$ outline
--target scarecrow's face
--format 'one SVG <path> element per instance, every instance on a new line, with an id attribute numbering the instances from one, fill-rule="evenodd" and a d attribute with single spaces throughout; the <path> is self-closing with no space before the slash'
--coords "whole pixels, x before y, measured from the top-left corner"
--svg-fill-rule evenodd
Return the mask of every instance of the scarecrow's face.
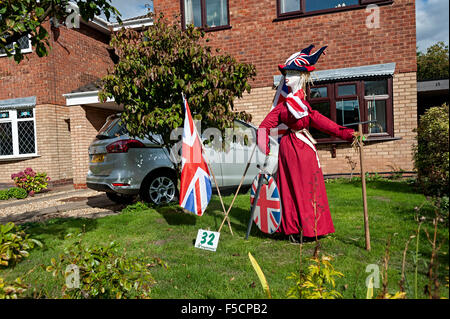
<path id="1" fill-rule="evenodd" d="M 301 74 L 299 73 L 301 72 L 288 70 L 286 73 L 285 80 L 285 84 L 289 87 L 291 88 L 292 92 L 296 92 L 300 87 L 301 79 Z"/>

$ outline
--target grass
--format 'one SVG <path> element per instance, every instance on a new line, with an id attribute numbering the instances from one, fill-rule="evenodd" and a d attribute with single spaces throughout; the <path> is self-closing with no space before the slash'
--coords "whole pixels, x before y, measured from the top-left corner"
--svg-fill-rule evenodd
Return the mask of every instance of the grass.
<path id="1" fill-rule="evenodd" d="M 120 215 L 110 216 L 99 219 L 56 219 L 43 223 L 26 224 L 27 232 L 44 243 L 45 247 L 33 250 L 29 257 L 12 269 L 0 270 L 0 276 L 10 280 L 20 276 L 28 283 L 45 292 L 46 296 L 59 297 L 63 283 L 41 269 L 40 264 L 49 265 L 51 257 L 56 257 L 71 240 L 63 240 L 66 233 L 85 231 L 85 242 L 92 244 L 106 244 L 113 240 L 118 242 L 126 255 L 150 261 L 158 257 L 168 264 L 169 268 L 155 267 L 152 271 L 157 282 L 152 291 L 152 298 L 266 298 L 248 257 L 248 252 L 252 253 L 265 274 L 274 298 L 286 298 L 286 292 L 294 283 L 286 279 L 289 274 L 299 270 L 299 246 L 291 244 L 282 236 L 263 235 L 254 224 L 248 241 L 244 240 L 250 209 L 249 194 L 239 195 L 230 214 L 234 237 L 230 233 L 226 223 L 223 227 L 217 251 L 212 252 L 194 248 L 194 242 L 199 229 L 217 230 L 222 220 L 221 205 L 218 197 L 214 195 L 204 217 L 198 217 L 180 212 L 175 205 L 154 209 L 139 203 L 127 207 Z M 402 255 L 407 239 L 416 232 L 417 224 L 414 219 L 415 207 L 420 206 L 425 200 L 424 196 L 415 192 L 413 187 L 404 182 L 395 181 L 373 181 L 368 183 L 368 205 L 372 251 L 365 250 L 362 204 L 360 183 L 338 181 L 326 184 L 329 202 L 336 233 L 321 239 L 321 253 L 332 256 L 334 268 L 346 275 L 336 281 L 336 289 L 346 298 L 366 298 L 366 267 L 370 264 L 377 264 L 382 272 L 387 239 L 391 238 L 388 278 L 388 287 L 390 292 L 398 291 L 402 264 Z M 431 247 L 423 232 L 419 242 L 420 258 L 418 265 L 419 298 L 426 298 L 424 288 L 427 283 L 427 263 L 431 255 Z M 439 228 L 439 236 L 444 243 L 439 256 L 440 268 L 441 295 L 448 298 L 448 289 L 445 285 L 448 277 L 448 224 Z M 406 267 L 406 290 L 408 298 L 414 298 L 414 269 L 415 240 L 409 244 Z M 312 257 L 315 242 L 303 244 L 303 267 L 307 264 L 307 258 Z M 425 204 L 419 213 L 431 219 L 434 213 L 429 204 Z M 432 224 L 428 221 L 421 226 L 432 233 Z M 224 197 L 226 208 L 232 199 L 232 195 Z M 379 293 L 381 289 L 375 289 L 375 294 Z"/>

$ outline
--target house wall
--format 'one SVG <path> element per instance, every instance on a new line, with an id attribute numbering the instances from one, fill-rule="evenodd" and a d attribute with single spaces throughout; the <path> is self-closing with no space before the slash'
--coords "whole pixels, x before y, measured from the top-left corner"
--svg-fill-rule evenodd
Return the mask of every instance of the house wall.
<path id="1" fill-rule="evenodd" d="M 0 185 L 10 186 L 14 183 L 11 177 L 11 173 L 16 173 L 30 167 L 39 172 L 46 172 L 51 179 L 51 184 L 64 184 L 72 181 L 72 160 L 70 142 L 69 117 L 69 110 L 67 107 L 54 104 L 40 104 L 35 109 L 37 148 L 38 156 L 31 159 L 0 161 Z"/>
<path id="2" fill-rule="evenodd" d="M 414 0 L 395 0 L 393 4 L 380 6 L 380 28 L 367 29 L 366 20 L 369 14 L 364 8 L 350 11 L 336 12 L 275 22 L 276 17 L 276 0 L 229 0 L 230 21 L 231 29 L 207 33 L 208 45 L 230 54 L 240 61 L 255 64 L 257 71 L 257 77 L 252 86 L 253 88 L 272 86 L 273 76 L 279 74 L 277 66 L 285 61 L 290 55 L 311 44 L 315 44 L 317 49 L 327 44 L 326 56 L 322 56 L 316 66 L 318 70 L 323 70 L 383 63 L 396 62 L 396 73 L 416 72 L 416 46 L 415 5 Z M 173 16 L 180 13 L 180 0 L 154 0 L 154 8 L 157 16 L 162 11 L 171 22 L 175 21 Z"/>
<path id="3" fill-rule="evenodd" d="M 89 169 L 89 157 L 88 150 L 89 146 L 94 139 L 100 129 L 104 124 L 108 116 L 116 112 L 116 111 L 86 106 L 70 106 L 71 130 L 71 143 L 73 166 L 73 183 L 75 188 L 86 188 L 86 175 Z"/>
<path id="4" fill-rule="evenodd" d="M 46 171 L 54 184 L 71 182 L 73 177 L 72 166 L 72 149 L 70 133 L 70 120 L 69 111 L 63 94 L 68 93 L 82 86 L 101 78 L 113 64 L 109 56 L 108 49 L 109 37 L 81 23 L 80 29 L 69 29 L 62 27 L 52 31 L 47 22 L 45 25 L 50 34 L 50 43 L 52 47 L 48 56 L 40 58 L 33 52 L 25 55 L 25 59 L 19 64 L 6 57 L 0 57 L 0 100 L 32 96 L 36 96 L 36 125 L 38 157 L 25 160 L 0 161 L 0 184 L 8 184 L 12 182 L 10 175 L 25 168 L 30 167 L 37 171 Z"/>
<path id="5" fill-rule="evenodd" d="M 251 0 L 247 1 L 229 0 L 230 21 L 231 29 L 206 33 L 209 40 L 208 45 L 230 54 L 241 62 L 252 63 L 257 67 L 257 77 L 252 83 L 252 91 L 234 102 L 237 110 L 244 110 L 252 114 L 252 123 L 258 126 L 270 110 L 275 92 L 273 88 L 273 75 L 280 75 L 277 66 L 282 63 L 293 53 L 311 44 L 315 44 L 317 49 L 327 44 L 326 56 L 322 55 L 316 66 L 317 70 L 324 70 L 396 62 L 396 67 L 393 82 L 394 136 L 397 140 L 367 143 L 365 150 L 366 170 L 370 172 L 409 171 L 413 171 L 412 148 L 415 143 L 415 135 L 413 131 L 417 126 L 416 42 L 415 15 L 415 4 L 413 0 L 396 0 L 392 4 L 380 6 L 380 29 L 367 29 L 366 20 L 369 13 L 362 9 L 330 13 L 281 21 L 276 21 L 276 0 Z M 351 169 L 346 156 L 351 160 L 359 163 L 359 156 L 351 147 L 350 143 L 336 145 L 336 157 L 332 159 L 333 144 L 322 144 L 317 146 L 324 174 L 335 175 L 351 173 Z M 154 0 L 155 13 L 164 12 L 166 18 L 173 22 L 173 16 L 180 13 L 180 0 Z M 357 164 L 355 172 L 360 171 Z"/>

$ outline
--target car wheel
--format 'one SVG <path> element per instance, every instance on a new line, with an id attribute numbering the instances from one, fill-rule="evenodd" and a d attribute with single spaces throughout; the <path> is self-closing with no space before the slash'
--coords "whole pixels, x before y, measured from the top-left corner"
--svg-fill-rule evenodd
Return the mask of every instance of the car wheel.
<path id="1" fill-rule="evenodd" d="M 177 184 L 173 177 L 163 173 L 148 178 L 142 186 L 140 193 L 141 197 L 144 201 L 158 205 L 166 204 L 175 201 L 178 197 L 178 193 Z"/>
<path id="2" fill-rule="evenodd" d="M 132 195 L 128 195 L 116 193 L 108 192 L 107 191 L 106 195 L 110 200 L 116 202 L 114 203 L 123 204 L 129 204 L 134 200 L 134 196 Z"/>

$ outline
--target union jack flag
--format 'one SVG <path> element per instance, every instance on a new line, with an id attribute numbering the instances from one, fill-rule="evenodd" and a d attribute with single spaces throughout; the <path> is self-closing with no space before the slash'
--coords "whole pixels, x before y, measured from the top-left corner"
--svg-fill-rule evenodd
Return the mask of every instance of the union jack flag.
<path id="1" fill-rule="evenodd" d="M 259 195 L 254 212 L 254 221 L 262 232 L 269 234 L 274 233 L 279 227 L 281 223 L 281 203 L 279 193 L 274 178 L 267 174 L 263 177 L 268 180 L 267 184 L 264 183 L 261 187 Z M 251 195 L 250 197 L 251 205 L 254 205 L 255 200 L 255 196 L 257 189 L 259 177 L 258 173 L 253 183 L 251 189 Z"/>
<path id="2" fill-rule="evenodd" d="M 293 62 L 298 66 L 301 67 L 306 65 L 310 65 L 310 62 L 304 57 L 309 57 L 309 55 L 303 52 L 298 52 L 294 54 L 284 63 L 287 65 Z"/>
<path id="3" fill-rule="evenodd" d="M 185 111 L 184 129 L 182 139 L 182 166 L 180 188 L 180 206 L 197 215 L 202 216 L 210 200 L 212 192 L 210 173 L 202 152 L 202 144 L 196 128 L 193 121 L 187 101 L 183 94 L 183 100 Z"/>

